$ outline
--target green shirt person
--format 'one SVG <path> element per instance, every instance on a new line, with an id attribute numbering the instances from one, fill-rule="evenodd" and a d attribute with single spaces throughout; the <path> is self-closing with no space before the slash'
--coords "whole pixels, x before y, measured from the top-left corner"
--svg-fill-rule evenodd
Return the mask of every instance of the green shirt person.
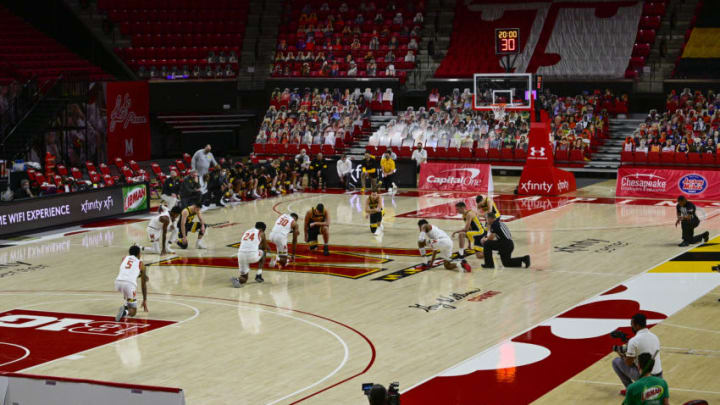
<path id="1" fill-rule="evenodd" d="M 654 364 L 654 360 L 652 355 L 648 353 L 643 353 L 638 357 L 637 366 L 642 377 L 628 386 L 625 398 L 623 405 L 669 405 L 669 390 L 666 381 L 658 377 L 652 376 L 651 372 Z"/>

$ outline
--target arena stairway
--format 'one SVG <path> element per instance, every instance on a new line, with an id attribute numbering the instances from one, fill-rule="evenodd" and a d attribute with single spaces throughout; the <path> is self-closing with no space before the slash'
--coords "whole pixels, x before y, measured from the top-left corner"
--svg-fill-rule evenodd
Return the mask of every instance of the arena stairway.
<path id="1" fill-rule="evenodd" d="M 371 115 L 370 120 L 371 126 L 370 130 L 364 131 L 360 137 L 352 144 L 347 148 L 346 152 L 349 158 L 353 160 L 363 160 L 369 137 L 383 125 L 384 125 L 391 120 L 398 118 L 396 116 L 384 115 Z"/>
<path id="2" fill-rule="evenodd" d="M 602 146 L 599 146 L 597 152 L 592 152 L 592 160 L 586 163 L 585 167 L 589 169 L 617 169 L 620 165 L 622 146 L 626 137 L 631 136 L 634 130 L 638 128 L 639 124 L 644 121 L 644 118 L 633 117 L 631 118 L 614 118 L 609 120 L 610 138 L 606 140 Z"/>

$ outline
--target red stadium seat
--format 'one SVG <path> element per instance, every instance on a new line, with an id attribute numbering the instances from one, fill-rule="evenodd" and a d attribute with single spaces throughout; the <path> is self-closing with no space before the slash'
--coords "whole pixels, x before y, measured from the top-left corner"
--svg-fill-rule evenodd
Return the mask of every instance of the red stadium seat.
<path id="1" fill-rule="evenodd" d="M 672 151 L 669 151 L 665 152 L 661 152 L 660 154 L 660 158 L 658 163 L 662 165 L 670 165 L 674 164 L 675 160 L 675 153 L 677 152 Z"/>
<path id="2" fill-rule="evenodd" d="M 712 153 L 702 153 L 701 156 L 701 164 L 705 167 L 712 167 L 717 165 L 716 160 L 716 155 Z"/>
<path id="3" fill-rule="evenodd" d="M 335 150 L 333 146 L 334 145 L 330 145 L 326 144 L 327 145 L 322 145 L 322 151 L 323 155 L 327 156 L 331 156 L 335 155 Z"/>
<path id="4" fill-rule="evenodd" d="M 412 154 L 412 148 L 408 146 L 402 146 L 399 151 L 398 153 L 398 157 L 407 159 L 411 158 Z"/>
<path id="5" fill-rule="evenodd" d="M 474 149 L 473 153 L 473 157 L 479 160 L 487 160 L 488 158 L 487 150 L 483 148 L 479 147 Z"/>
<path id="6" fill-rule="evenodd" d="M 527 151 L 521 148 L 516 148 L 514 151 L 514 160 L 519 161 L 525 161 L 526 159 Z"/>
<path id="7" fill-rule="evenodd" d="M 500 160 L 501 156 L 500 149 L 492 148 L 488 150 L 488 159 L 492 161 L 495 161 Z"/>
<path id="8" fill-rule="evenodd" d="M 295 155 L 299 154 L 300 149 L 300 145 L 298 144 L 288 144 L 286 153 L 294 157 Z"/>
<path id="9" fill-rule="evenodd" d="M 697 152 L 691 152 L 687 154 L 688 158 L 688 164 L 692 165 L 697 166 L 701 165 L 701 162 L 702 154 Z"/>
<path id="10" fill-rule="evenodd" d="M 500 159 L 503 160 L 508 161 L 512 161 L 514 157 L 514 150 L 509 148 L 502 148 L 500 152 Z"/>
<path id="11" fill-rule="evenodd" d="M 583 151 L 579 149 L 573 149 L 570 153 L 570 161 L 575 162 L 583 162 L 585 161 L 585 157 Z"/>
<path id="12" fill-rule="evenodd" d="M 58 164 L 56 167 L 58 174 L 64 177 L 64 176 L 68 176 L 68 172 L 67 168 L 63 165 L 62 164 Z"/>
<path id="13" fill-rule="evenodd" d="M 555 160 L 559 162 L 568 162 L 569 160 L 569 151 L 567 150 L 556 150 L 555 153 Z"/>
<path id="14" fill-rule="evenodd" d="M 635 152 L 635 164 L 643 164 L 656 165 L 660 163 L 660 152 Z"/>
<path id="15" fill-rule="evenodd" d="M 310 146 L 310 150 L 309 153 L 314 156 L 315 155 L 319 153 L 321 153 L 322 147 L 322 145 L 318 144 L 314 144 Z"/>
<path id="16" fill-rule="evenodd" d="M 675 154 L 675 164 L 681 166 L 689 165 L 688 164 L 688 153 L 678 152 L 676 153 Z"/>
<path id="17" fill-rule="evenodd" d="M 473 149 L 468 147 L 463 147 L 459 149 L 459 158 L 464 160 L 468 160 L 472 159 L 473 155 Z"/>
<path id="18" fill-rule="evenodd" d="M 79 168 L 72 167 L 71 169 L 72 177 L 77 180 L 81 180 L 83 177 L 82 173 Z"/>
<path id="19" fill-rule="evenodd" d="M 253 152 L 256 154 L 261 154 L 259 155 L 265 154 L 266 149 L 265 144 L 263 144 L 255 143 L 253 146 Z"/>
<path id="20" fill-rule="evenodd" d="M 624 164 L 633 164 L 634 157 L 632 151 L 622 151 L 621 154 L 621 162 Z"/>
<path id="21" fill-rule="evenodd" d="M 110 168 L 105 163 L 101 163 L 99 166 L 100 172 L 104 175 L 110 175 Z"/>

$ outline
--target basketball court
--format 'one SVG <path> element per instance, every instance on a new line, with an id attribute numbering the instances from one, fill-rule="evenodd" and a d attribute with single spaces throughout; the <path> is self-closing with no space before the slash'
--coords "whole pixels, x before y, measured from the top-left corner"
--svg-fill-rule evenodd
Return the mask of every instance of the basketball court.
<path id="1" fill-rule="evenodd" d="M 531 269 L 505 269 L 496 258 L 495 270 L 483 270 L 479 259 L 471 258 L 472 274 L 418 267 L 423 261 L 416 248 L 419 216 L 449 233 L 462 227 L 453 210 L 455 201 L 474 199 L 471 194 L 405 191 L 383 197 L 387 214 L 382 238 L 373 236 L 362 212 L 365 196 L 357 192 L 299 193 L 205 212 L 208 250 L 189 249 L 170 256 L 147 255 L 142 258 L 149 264 L 149 313 L 139 311 L 137 320 L 115 323 L 112 319 L 122 298 L 112 288 L 120 262 L 133 242 L 146 243 L 147 216 L 73 228 L 4 241 L 0 254 L 0 318 L 3 322 L 0 357 L 0 370 L 182 388 L 189 404 L 330 404 L 365 404 L 361 382 L 400 383 L 403 404 L 461 404 L 463 398 L 485 398 L 472 403 L 619 403 L 621 385 L 611 368 L 611 346 L 620 342 L 607 336 L 613 329 L 629 326 L 629 317 L 642 309 L 662 343 L 662 358 L 673 404 L 700 398 L 713 402 L 720 400 L 720 344 L 717 317 L 720 276 L 709 269 L 720 261 L 719 204 L 698 202 L 704 220 L 699 228 L 711 231 L 711 242 L 691 249 L 676 247 L 680 237 L 672 201 L 614 199 L 615 180 L 598 183 L 561 197 L 522 197 L 511 194 L 518 178 L 495 177 L 495 200 L 516 241 L 516 255 L 532 255 Z M 263 285 L 251 281 L 239 290 L 232 287 L 229 277 L 236 276 L 236 253 L 240 235 L 260 220 L 272 225 L 280 213 L 297 212 L 302 218 L 307 210 L 321 201 L 331 214 L 331 255 L 326 257 L 300 246 L 297 262 L 281 270 L 265 267 Z"/>

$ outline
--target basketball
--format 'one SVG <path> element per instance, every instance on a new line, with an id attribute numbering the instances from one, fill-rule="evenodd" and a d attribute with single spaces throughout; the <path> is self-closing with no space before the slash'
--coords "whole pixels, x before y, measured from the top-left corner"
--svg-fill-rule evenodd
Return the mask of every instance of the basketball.
<path id="1" fill-rule="evenodd" d="M 181 241 L 183 240 L 178 240 L 177 243 L 178 246 L 183 249 L 187 249 L 188 247 L 188 243 L 186 242 Z"/>
<path id="2" fill-rule="evenodd" d="M 281 257 L 280 257 L 278 261 L 281 266 L 285 266 L 288 262 L 288 261 L 287 257 L 283 256 Z"/>

